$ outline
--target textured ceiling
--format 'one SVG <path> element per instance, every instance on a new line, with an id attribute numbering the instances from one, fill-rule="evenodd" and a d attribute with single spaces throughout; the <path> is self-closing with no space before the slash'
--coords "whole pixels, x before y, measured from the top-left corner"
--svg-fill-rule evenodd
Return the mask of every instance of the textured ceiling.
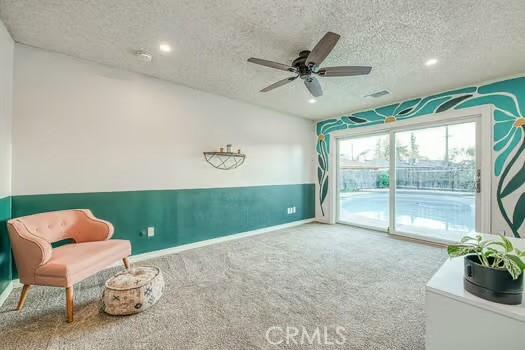
<path id="1" fill-rule="evenodd" d="M 281 0 L 111 0 L 0 0 L 0 16 L 17 42 L 34 46 L 146 74 L 295 115 L 318 119 L 490 79 L 525 72 L 525 0 L 319 0 L 315 1 Z M 343 37 L 323 65 L 371 65 L 375 68 L 369 76 L 321 79 L 325 94 L 316 104 L 308 104 L 309 95 L 300 80 L 265 94 L 258 92 L 261 88 L 286 77 L 288 73 L 246 63 L 246 59 L 252 56 L 288 63 L 303 49 L 311 49 L 326 31 L 335 31 Z M 130 52 L 142 47 L 155 55 L 151 64 L 139 63 Z M 393 94 L 376 99 L 366 99 L 361 96 L 386 88 Z M 174 47 L 171 54 L 159 54 L 158 43 L 165 40 Z M 428 69 L 423 63 L 432 56 L 439 59 L 438 65 Z"/>

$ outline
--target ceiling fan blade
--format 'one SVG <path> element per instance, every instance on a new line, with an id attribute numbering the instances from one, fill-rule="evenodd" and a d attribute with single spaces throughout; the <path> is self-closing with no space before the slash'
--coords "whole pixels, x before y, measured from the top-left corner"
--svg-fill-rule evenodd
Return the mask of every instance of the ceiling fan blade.
<path id="1" fill-rule="evenodd" d="M 291 77 L 281 80 L 270 85 L 259 91 L 262 92 L 267 92 L 287 84 L 295 80 L 299 76 L 294 76 L 296 77 Z"/>
<path id="2" fill-rule="evenodd" d="M 247 60 L 249 62 L 256 64 L 262 65 L 268 67 L 285 71 L 294 72 L 296 72 L 296 68 L 284 64 L 271 61 L 252 57 Z"/>
<path id="3" fill-rule="evenodd" d="M 369 74 L 373 67 L 365 66 L 339 66 L 337 67 L 332 67 L 320 68 L 318 72 L 319 76 L 330 77 L 353 76 L 364 75 Z"/>
<path id="4" fill-rule="evenodd" d="M 323 92 L 320 84 L 318 80 L 314 77 L 309 77 L 303 80 L 306 87 L 309 91 L 314 97 L 318 97 L 322 96 Z"/>
<path id="5" fill-rule="evenodd" d="M 327 32 L 323 37 L 316 45 L 312 50 L 308 56 L 306 61 L 308 65 L 320 65 L 329 54 L 338 42 L 340 35 L 332 32 Z"/>

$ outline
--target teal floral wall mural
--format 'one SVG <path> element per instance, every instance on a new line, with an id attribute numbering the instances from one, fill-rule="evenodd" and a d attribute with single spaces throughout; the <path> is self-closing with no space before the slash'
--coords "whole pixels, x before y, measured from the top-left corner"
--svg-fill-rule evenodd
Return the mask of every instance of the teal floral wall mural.
<path id="1" fill-rule="evenodd" d="M 484 85 L 468 87 L 437 94 L 422 98 L 418 98 L 365 111 L 354 113 L 350 115 L 318 122 L 316 129 L 318 139 L 317 143 L 318 163 L 317 171 L 319 187 L 318 195 L 320 208 L 323 216 L 325 215 L 323 205 L 328 194 L 328 177 L 330 133 L 339 130 L 374 125 L 384 123 L 392 123 L 397 121 L 441 112 L 449 110 L 457 110 L 489 104 L 494 106 L 493 123 L 493 149 L 497 155 L 495 159 L 493 168 L 494 174 L 498 179 L 496 193 L 498 208 L 503 218 L 515 237 L 520 237 L 520 229 L 525 220 L 525 192 L 523 188 L 525 180 L 525 76 Z M 513 205 L 505 204 L 504 198 L 516 193 L 520 196 Z"/>

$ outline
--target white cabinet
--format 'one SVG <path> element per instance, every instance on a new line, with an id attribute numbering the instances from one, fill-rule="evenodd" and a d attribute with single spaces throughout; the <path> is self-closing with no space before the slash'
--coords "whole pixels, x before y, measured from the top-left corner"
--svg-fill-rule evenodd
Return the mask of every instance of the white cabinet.
<path id="1" fill-rule="evenodd" d="M 446 261 L 427 284 L 425 308 L 426 312 L 426 350 L 492 350 L 496 349 L 515 350 L 525 350 L 525 304 L 517 305 L 506 305 L 494 303 L 477 297 L 465 291 L 463 287 L 463 258 L 454 258 Z M 525 248 L 525 240 L 516 239 L 512 242 L 521 249 Z"/>

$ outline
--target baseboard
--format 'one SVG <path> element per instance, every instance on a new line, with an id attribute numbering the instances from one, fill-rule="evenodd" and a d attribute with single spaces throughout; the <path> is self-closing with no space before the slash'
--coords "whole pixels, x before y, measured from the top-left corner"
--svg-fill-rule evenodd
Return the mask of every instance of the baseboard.
<path id="1" fill-rule="evenodd" d="M 319 223 L 328 224 L 329 224 L 329 222 L 328 218 L 324 217 L 318 217 L 314 219 L 316 220 L 315 221 Z"/>
<path id="2" fill-rule="evenodd" d="M 279 225 L 271 226 L 255 230 L 243 232 L 197 242 L 164 249 L 151 252 L 134 255 L 128 259 L 132 262 L 137 262 L 163 256 L 178 253 L 183 251 L 202 247 L 227 241 L 234 240 L 257 235 L 278 230 L 310 223 L 316 221 L 315 217 L 310 219 L 301 220 Z"/>
<path id="3" fill-rule="evenodd" d="M 13 289 L 14 287 L 14 283 L 12 282 L 10 282 L 5 289 L 0 295 L 0 307 L 3 305 L 6 300 Z"/>
<path id="4" fill-rule="evenodd" d="M 316 221 L 315 217 L 310 219 L 300 220 L 284 224 L 272 226 L 250 231 L 243 232 L 197 242 L 159 250 L 135 255 L 129 257 L 129 262 L 137 262 L 163 256 L 178 253 L 183 251 L 202 247 L 227 241 L 234 240 L 257 235 L 265 233 L 310 223 Z M 23 286 L 18 279 L 13 279 L 11 289 L 15 288 L 19 288 Z M 121 262 L 115 264 L 111 266 L 121 266 Z"/>
<path id="5" fill-rule="evenodd" d="M 19 279 L 13 279 L 12 282 L 12 288 L 14 289 L 23 287 L 23 285 L 20 281 Z"/>

